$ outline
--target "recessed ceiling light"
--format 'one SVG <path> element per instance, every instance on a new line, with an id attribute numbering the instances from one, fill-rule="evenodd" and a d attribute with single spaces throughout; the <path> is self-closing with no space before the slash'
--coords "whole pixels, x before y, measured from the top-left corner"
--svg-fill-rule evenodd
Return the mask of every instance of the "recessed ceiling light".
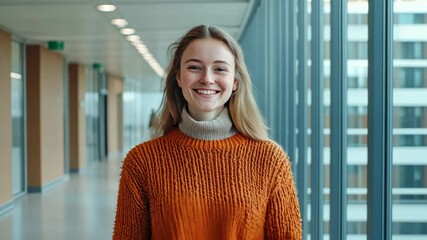
<path id="1" fill-rule="evenodd" d="M 148 50 L 146 46 L 143 44 L 135 44 L 135 48 L 139 50 L 144 50 L 142 49 L 147 50 Z"/>
<path id="2" fill-rule="evenodd" d="M 132 45 L 136 47 L 136 48 L 140 46 L 142 45 L 140 44 L 143 44 L 141 40 L 139 39 L 135 41 L 132 41 Z"/>
<path id="3" fill-rule="evenodd" d="M 136 35 L 129 35 L 128 37 L 127 35 L 127 40 L 132 42 L 137 41 L 141 40 L 140 39 L 140 37 Z"/>
<path id="4" fill-rule="evenodd" d="M 154 59 L 153 55 L 150 53 L 146 53 L 148 54 L 143 54 L 143 57 L 146 61 L 150 61 Z"/>
<path id="5" fill-rule="evenodd" d="M 131 28 L 122 28 L 120 32 L 125 35 L 130 35 L 135 33 L 135 30 Z"/>
<path id="6" fill-rule="evenodd" d="M 137 49 L 137 50 L 139 53 L 145 55 L 143 54 L 148 54 L 149 53 L 147 49 Z"/>
<path id="7" fill-rule="evenodd" d="M 123 27 L 127 25 L 129 23 L 124 19 L 113 19 L 111 22 L 112 24 L 118 27 Z"/>
<path id="8" fill-rule="evenodd" d="M 111 12 L 116 10 L 116 7 L 113 5 L 107 4 L 103 4 L 105 5 L 98 5 L 97 8 L 99 11 L 106 12 Z"/>

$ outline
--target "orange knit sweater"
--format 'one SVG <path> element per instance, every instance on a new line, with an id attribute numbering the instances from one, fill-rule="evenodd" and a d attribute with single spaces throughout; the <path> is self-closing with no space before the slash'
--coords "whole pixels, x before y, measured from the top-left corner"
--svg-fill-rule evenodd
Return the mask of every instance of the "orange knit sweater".
<path id="1" fill-rule="evenodd" d="M 301 239 L 302 233 L 299 208 L 289 161 L 283 150 L 273 142 L 252 140 L 238 133 L 231 137 L 220 140 L 200 140 L 192 138 L 175 129 L 164 136 L 138 145 L 129 152 L 123 163 L 119 190 L 113 239 L 282 239 Z"/>

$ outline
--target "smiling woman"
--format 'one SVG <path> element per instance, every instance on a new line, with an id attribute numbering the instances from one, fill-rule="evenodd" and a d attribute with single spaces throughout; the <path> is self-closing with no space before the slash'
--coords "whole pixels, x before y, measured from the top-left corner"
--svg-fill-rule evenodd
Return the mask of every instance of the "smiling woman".
<path id="1" fill-rule="evenodd" d="M 171 47 L 172 57 L 167 77 L 161 114 L 155 127 L 158 135 L 155 139 L 142 143 L 130 150 L 123 163 L 118 196 L 116 217 L 113 239 L 292 239 L 300 239 L 302 234 L 300 213 L 289 160 L 287 156 L 280 146 L 268 138 L 267 131 L 251 92 L 251 81 L 244 62 L 242 51 L 236 41 L 219 28 L 201 25 L 192 29 Z"/>
<path id="2" fill-rule="evenodd" d="M 177 77 L 177 81 L 182 90 L 184 97 L 187 102 L 190 115 L 196 120 L 201 121 L 211 120 L 218 116 L 223 109 L 226 102 L 230 99 L 232 92 L 237 89 L 237 82 L 235 79 L 235 68 L 234 57 L 226 45 L 222 42 L 218 40 L 208 38 L 193 41 L 183 53 L 179 74 Z"/>
<path id="3" fill-rule="evenodd" d="M 244 135 L 257 140 L 269 140 L 266 126 L 255 102 L 252 92 L 252 83 L 244 61 L 243 53 L 238 43 L 232 37 L 222 30 L 216 27 L 208 27 L 203 25 L 192 29 L 180 39 L 170 46 L 172 58 L 169 66 L 164 93 L 165 98 L 156 129 L 155 137 L 161 136 L 177 126 L 181 119 L 182 112 L 188 104 L 187 100 L 182 90 L 179 85 L 180 74 L 184 71 L 183 67 L 192 57 L 187 56 L 192 48 L 200 48 L 203 46 L 204 51 L 208 51 L 207 43 L 217 45 L 210 53 L 214 52 L 217 59 L 212 61 L 228 63 L 229 67 L 229 73 L 233 75 L 234 80 L 233 85 L 233 93 L 225 103 L 234 127 Z M 231 53 L 233 60 L 229 59 L 221 59 L 218 57 L 229 57 Z M 192 67 L 195 70 L 202 67 L 197 65 Z M 199 55 L 208 53 L 197 52 Z M 202 59 L 198 59 L 199 65 Z M 202 41 L 203 44 L 197 43 Z M 187 57 L 184 61 L 183 57 Z"/>

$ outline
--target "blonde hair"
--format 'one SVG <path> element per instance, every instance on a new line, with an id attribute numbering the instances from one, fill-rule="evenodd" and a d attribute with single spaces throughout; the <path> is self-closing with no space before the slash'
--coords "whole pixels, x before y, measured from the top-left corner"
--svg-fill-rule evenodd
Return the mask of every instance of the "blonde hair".
<path id="1" fill-rule="evenodd" d="M 254 98 L 252 92 L 251 80 L 244 60 L 243 53 L 239 44 L 229 35 L 218 27 L 201 25 L 193 28 L 177 41 L 169 47 L 172 58 L 169 66 L 165 84 L 164 95 L 162 104 L 160 114 L 154 123 L 154 137 L 161 136 L 177 126 L 181 119 L 181 114 L 184 107 L 187 103 L 177 82 L 177 74 L 179 74 L 181 59 L 183 53 L 190 43 L 197 39 L 212 38 L 220 41 L 226 44 L 234 57 L 236 66 L 235 78 L 238 86 L 236 91 L 234 91 L 226 105 L 235 128 L 244 135 L 256 140 L 269 140 L 267 129 Z"/>

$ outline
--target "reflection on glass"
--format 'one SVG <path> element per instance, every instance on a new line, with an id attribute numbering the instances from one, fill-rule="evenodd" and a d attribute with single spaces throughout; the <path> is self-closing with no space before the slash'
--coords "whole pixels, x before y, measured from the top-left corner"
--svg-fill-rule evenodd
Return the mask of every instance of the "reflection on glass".
<path id="1" fill-rule="evenodd" d="M 393 149 L 392 190 L 393 216 L 392 221 L 393 239 L 427 239 L 427 214 L 423 214 L 427 211 L 427 86 L 427 37 L 418 33 L 427 31 L 427 0 L 394 0 L 393 74 Z"/>
<path id="2" fill-rule="evenodd" d="M 86 133 L 87 155 L 87 159 L 90 161 L 100 160 L 99 147 L 99 137 L 100 133 L 99 124 L 100 120 L 99 113 L 100 109 L 99 104 L 99 88 L 98 79 L 97 75 L 94 70 L 88 68 L 86 69 L 87 73 L 85 98 L 86 122 Z"/>
<path id="3" fill-rule="evenodd" d="M 124 149 L 127 150 L 150 137 L 150 130 L 149 125 L 152 111 L 158 109 L 162 100 L 163 92 L 143 92 L 143 85 L 139 82 L 130 80 L 126 80 L 123 95 L 123 106 L 124 140 Z"/>
<path id="4" fill-rule="evenodd" d="M 12 42 L 12 67 L 10 77 L 11 75 L 11 91 L 12 129 L 12 191 L 14 195 L 21 193 L 25 191 L 25 167 L 24 150 L 25 152 L 24 143 L 24 80 L 22 76 L 23 61 L 22 56 L 22 44 L 16 42 Z"/>
<path id="5" fill-rule="evenodd" d="M 347 235 L 349 239 L 366 239 L 367 203 L 367 108 L 368 100 L 367 94 L 368 76 L 368 63 L 367 59 L 368 55 L 368 34 L 368 0 L 348 0 L 348 33 L 348 40 L 347 45 L 348 53 L 347 66 L 348 88 L 347 97 L 348 101 L 347 114 L 347 157 Z"/>
<path id="6" fill-rule="evenodd" d="M 324 100 L 324 107 L 323 111 L 324 117 L 324 133 L 323 131 L 324 139 L 324 157 L 323 155 L 324 163 L 324 191 L 323 189 L 324 197 L 324 239 L 329 239 L 330 231 L 329 220 L 330 206 L 330 107 L 330 103 Z M 330 5 L 331 5 L 330 1 L 324 1 L 324 52 L 324 97 L 325 99 L 329 97 L 330 85 L 330 37 Z"/>

